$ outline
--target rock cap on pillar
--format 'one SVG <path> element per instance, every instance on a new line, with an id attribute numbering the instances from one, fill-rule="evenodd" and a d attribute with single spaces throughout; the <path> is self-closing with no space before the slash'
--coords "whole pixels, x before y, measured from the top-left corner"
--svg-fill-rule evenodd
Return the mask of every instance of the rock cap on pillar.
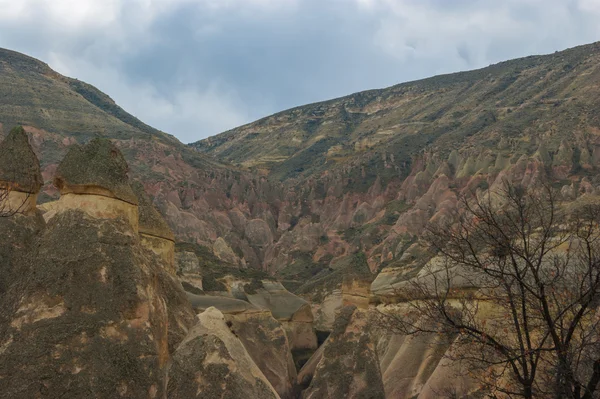
<path id="1" fill-rule="evenodd" d="M 69 209 L 78 209 L 95 218 L 104 219 L 113 219 L 124 217 L 136 233 L 138 232 L 138 200 L 129 183 L 127 163 L 119 149 L 107 139 L 96 138 L 84 146 L 76 145 L 72 147 L 58 167 L 54 180 L 54 185 L 59 189 L 61 196 L 56 207 L 58 212 Z"/>
<path id="2" fill-rule="evenodd" d="M 60 191 L 61 195 L 68 194 L 94 194 L 118 199 L 134 205 L 138 204 L 137 198 L 129 184 L 128 175 L 128 164 L 119 149 L 108 139 L 95 138 L 86 145 L 76 145 L 72 147 L 58 167 L 54 180 L 54 184 Z"/>
<path id="3" fill-rule="evenodd" d="M 39 161 L 30 144 L 26 133 L 21 125 L 12 129 L 6 138 L 0 144 L 0 189 L 4 191 L 1 196 L 2 200 L 0 206 L 0 210 L 4 213 L 10 214 L 15 213 L 28 214 L 36 211 L 37 196 L 43 184 L 43 179 L 41 174 Z"/>
<path id="4" fill-rule="evenodd" d="M 25 193 L 36 194 L 39 192 L 43 184 L 43 179 L 41 174 L 39 161 L 32 148 L 29 142 L 27 134 L 22 126 L 17 126 L 11 130 L 7 137 L 0 144 L 0 184 L 5 188 L 8 186 L 11 190 Z"/>

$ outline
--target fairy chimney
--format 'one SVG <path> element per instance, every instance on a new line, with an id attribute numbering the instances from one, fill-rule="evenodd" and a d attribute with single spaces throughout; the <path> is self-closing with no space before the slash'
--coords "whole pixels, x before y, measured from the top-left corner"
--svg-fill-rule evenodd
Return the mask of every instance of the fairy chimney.
<path id="1" fill-rule="evenodd" d="M 28 214 L 34 212 L 36 207 L 37 196 L 41 188 L 43 181 L 41 174 L 39 161 L 32 148 L 29 142 L 28 137 L 23 127 L 19 126 L 12 129 L 6 138 L 0 145 L 0 212 L 7 214 L 18 213 Z"/>
<path id="2" fill-rule="evenodd" d="M 138 200 L 129 183 L 127 174 L 128 166 L 122 154 L 115 145 L 106 139 L 95 139 L 86 145 L 77 145 L 72 147 L 58 167 L 54 180 L 54 185 L 59 189 L 61 197 L 57 204 L 58 211 L 69 209 L 80 209 L 93 217 L 102 219 L 106 218 L 113 219 L 123 217 L 128 221 L 136 232 L 138 231 Z"/>

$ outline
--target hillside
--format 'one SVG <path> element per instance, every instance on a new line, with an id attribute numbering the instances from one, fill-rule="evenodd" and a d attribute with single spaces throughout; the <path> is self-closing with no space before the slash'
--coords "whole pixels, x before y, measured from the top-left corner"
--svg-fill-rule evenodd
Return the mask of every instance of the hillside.
<path id="1" fill-rule="evenodd" d="M 281 236 L 270 251 L 265 266 L 293 285 L 304 285 L 297 290 L 313 295 L 322 286 L 326 293 L 339 286 L 349 264 L 358 265 L 353 259 L 363 259 L 373 273 L 383 270 L 390 279 L 407 278 L 428 259 L 420 247 L 418 238 L 427 222 L 447 218 L 455 210 L 457 197 L 468 191 L 484 192 L 498 187 L 505 178 L 528 186 L 546 178 L 562 191 L 565 200 L 571 201 L 583 195 L 597 195 L 600 183 L 597 172 L 600 162 L 600 42 L 550 54 L 507 61 L 478 70 L 439 76 L 295 108 L 192 144 L 195 148 L 220 160 L 260 171 L 272 182 L 282 182 L 287 188 L 287 203 L 277 217 L 277 229 Z"/>
<path id="2" fill-rule="evenodd" d="M 479 70 L 435 77 L 292 109 L 188 146 L 132 117 L 93 86 L 57 74 L 44 63 L 8 50 L 0 50 L 0 132 L 5 136 L 13 125 L 22 124 L 5 141 L 6 148 L 25 147 L 39 177 L 36 155 L 40 158 L 44 192 L 26 215 L 1 218 L 7 245 L 0 247 L 5 263 L 7 294 L 0 292 L 6 312 L 0 314 L 1 380 L 6 392 L 39 392 L 39 386 L 26 383 L 49 371 L 63 378 L 53 393 L 67 386 L 76 397 L 107 371 L 110 378 L 100 388 L 118 386 L 118 392 L 143 397 L 148 392 L 174 392 L 173 398 L 201 394 L 296 398 L 303 388 L 303 397 L 364 397 L 364 387 L 375 397 L 438 397 L 440 385 L 461 383 L 480 398 L 482 386 L 450 375 L 451 368 L 467 377 L 462 365 L 452 364 L 453 338 L 436 334 L 404 335 L 401 331 L 379 330 L 369 310 L 375 304 L 405 318 L 404 303 L 415 299 L 410 283 L 430 275 L 426 267 L 436 254 L 421 240 L 429 223 L 453 222 L 466 211 L 460 197 L 487 199 L 496 206 L 506 181 L 528 188 L 548 183 L 557 191 L 557 208 L 560 212 L 600 201 L 600 44 L 596 43 L 552 54 L 508 61 Z M 471 295 L 478 287 L 469 277 L 457 292 Z M 144 371 L 123 382 L 123 367 Z M 251 372 L 250 387 L 236 377 L 237 373 Z M 21 363 L 27 364 L 27 373 L 11 378 Z M 82 164 L 95 166 L 91 172 L 78 173 Z M 210 336 L 225 337 L 229 345 L 222 346 Z M 156 206 L 174 232 L 174 237 L 152 205 Z M 57 176 L 61 200 L 51 181 Z M 201 314 L 195 327 L 191 324 L 195 311 Z M 99 348 L 109 348 L 108 356 L 98 356 Z M 138 205 L 127 194 L 135 188 Z M 138 330 L 123 336 L 119 328 Z M 226 363 L 213 370 L 215 358 Z M 65 347 L 82 351 L 60 353 Z M 142 196 L 139 181 L 150 198 Z M 123 361 L 121 353 L 135 353 Z"/>
<path id="3" fill-rule="evenodd" d="M 295 108 L 192 144 L 196 148 L 219 159 L 240 165 L 267 169 L 273 178 L 281 180 L 297 177 L 305 178 L 339 166 L 359 162 L 379 169 L 377 174 L 385 179 L 388 175 L 378 160 L 392 154 L 396 170 L 424 150 L 446 157 L 452 149 L 476 153 L 483 148 L 495 148 L 502 139 L 512 141 L 510 150 L 522 154 L 534 153 L 538 140 L 544 140 L 549 151 L 556 151 L 562 138 L 580 140 L 600 127 L 600 118 L 596 112 L 600 97 L 600 91 L 597 85 L 599 76 L 600 42 L 548 55 L 528 57 L 500 63 L 478 70 L 434 77 L 418 81 L 400 84 L 386 89 L 366 91 L 341 98 Z"/>

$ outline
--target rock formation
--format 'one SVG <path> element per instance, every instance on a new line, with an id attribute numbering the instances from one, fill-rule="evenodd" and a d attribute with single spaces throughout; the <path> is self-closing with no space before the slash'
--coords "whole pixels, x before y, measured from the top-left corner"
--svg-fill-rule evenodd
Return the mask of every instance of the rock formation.
<path id="1" fill-rule="evenodd" d="M 127 180 L 128 166 L 120 151 L 109 140 L 95 139 L 85 146 L 74 145 L 69 151 L 58 167 L 54 180 L 54 185 L 60 190 L 60 198 L 56 206 L 61 211 L 68 209 L 80 209 L 92 216 L 98 218 L 115 218 L 124 217 L 132 227 L 133 231 L 137 234 L 138 230 L 138 200 Z"/>
<path id="2" fill-rule="evenodd" d="M 327 340 L 324 347 L 322 357 L 317 366 L 310 385 L 303 394 L 304 399 L 348 398 L 361 398 L 384 399 L 385 395 L 378 358 L 370 331 L 367 311 L 359 310 L 354 306 L 347 306 L 341 311 L 336 320 L 333 332 Z"/>
<path id="3" fill-rule="evenodd" d="M 1 195 L 0 206 L 0 212 L 7 214 L 15 213 L 30 214 L 35 212 L 37 197 L 43 182 L 38 159 L 33 150 L 29 142 L 28 136 L 23 128 L 19 126 L 12 129 L 8 135 L 0 145 L 0 190 Z"/>
<path id="4" fill-rule="evenodd" d="M 180 285 L 165 271 L 160 259 L 141 245 L 137 232 L 137 209 L 133 210 L 134 198 L 127 182 L 121 154 L 106 142 L 94 141 L 88 146 L 76 149 L 76 156 L 67 157 L 59 169 L 58 184 L 69 199 L 56 209 L 56 214 L 38 234 L 29 254 L 21 258 L 20 272 L 13 282 L 19 288 L 18 295 L 5 295 L 0 304 L 2 311 L 0 334 L 0 390 L 6 397 L 17 398 L 49 397 L 58 398 L 161 397 L 165 391 L 165 378 L 171 350 L 182 340 L 193 320 L 193 312 Z M 112 200 L 124 202 L 117 196 L 128 199 L 127 205 L 99 206 L 93 197 L 110 194 Z M 93 170 L 75 171 L 74 162 L 84 153 Z"/>
<path id="5" fill-rule="evenodd" d="M 212 398 L 235 399 L 241 398 L 254 399 L 275 399 L 279 397 L 276 391 L 253 361 L 244 346 L 229 328 L 222 313 L 214 308 L 210 308 L 198 316 L 196 324 L 185 339 L 177 348 L 173 356 L 173 361 L 169 371 L 168 398 Z"/>
<path id="6" fill-rule="evenodd" d="M 275 319 L 282 323 L 288 335 L 290 346 L 292 351 L 306 350 L 312 351 L 317 349 L 317 340 L 313 324 L 314 318 L 309 304 L 304 300 L 286 290 L 281 283 L 270 281 L 262 281 L 262 287 L 258 287 L 254 292 L 246 292 L 249 302 L 260 308 L 269 310 Z"/>
<path id="7" fill-rule="evenodd" d="M 281 323 L 274 319 L 270 312 L 266 310 L 258 311 L 250 311 L 234 314 L 226 314 L 225 318 L 232 332 L 239 338 L 251 357 L 282 399 L 295 399 L 296 370 L 286 332 Z"/>
<path id="8" fill-rule="evenodd" d="M 0 302 L 6 293 L 12 295 L 20 289 L 18 281 L 22 274 L 26 272 L 26 256 L 30 253 L 36 237 L 43 228 L 45 224 L 35 206 L 36 200 L 42 181 L 39 162 L 29 143 L 28 137 L 23 128 L 18 127 L 13 129 L 0 145 L 0 217 L 0 234 L 2 241 L 0 247 Z M 7 320 L 1 318 L 7 315 L 3 312 L 0 318 L 0 325 Z"/>

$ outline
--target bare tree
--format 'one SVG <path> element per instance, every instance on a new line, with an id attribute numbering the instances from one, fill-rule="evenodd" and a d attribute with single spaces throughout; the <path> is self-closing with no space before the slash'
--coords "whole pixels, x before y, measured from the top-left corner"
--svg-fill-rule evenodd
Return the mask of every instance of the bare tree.
<path id="1" fill-rule="evenodd" d="M 28 192 L 22 192 L 16 189 L 14 184 L 4 183 L 0 185 L 0 217 L 9 217 L 19 213 L 23 213 L 27 208 L 30 197 L 31 199 L 32 194 Z M 14 192 L 20 192 L 19 197 L 9 195 Z"/>
<path id="2" fill-rule="evenodd" d="M 600 315 L 597 308 L 600 295 L 600 206 L 592 203 L 576 206 L 559 203 L 555 191 L 548 185 L 531 191 L 507 184 L 498 196 L 488 195 L 483 199 L 473 195 L 464 197 L 452 223 L 429 226 L 424 239 L 439 256 L 433 259 L 419 277 L 406 284 L 403 295 L 412 298 L 405 303 L 409 310 L 402 314 L 382 313 L 382 322 L 404 334 L 443 333 L 457 336 L 451 356 L 458 361 L 468 362 L 473 377 L 482 384 L 482 388 L 493 395 L 512 397 L 596 398 L 600 375 Z"/>

